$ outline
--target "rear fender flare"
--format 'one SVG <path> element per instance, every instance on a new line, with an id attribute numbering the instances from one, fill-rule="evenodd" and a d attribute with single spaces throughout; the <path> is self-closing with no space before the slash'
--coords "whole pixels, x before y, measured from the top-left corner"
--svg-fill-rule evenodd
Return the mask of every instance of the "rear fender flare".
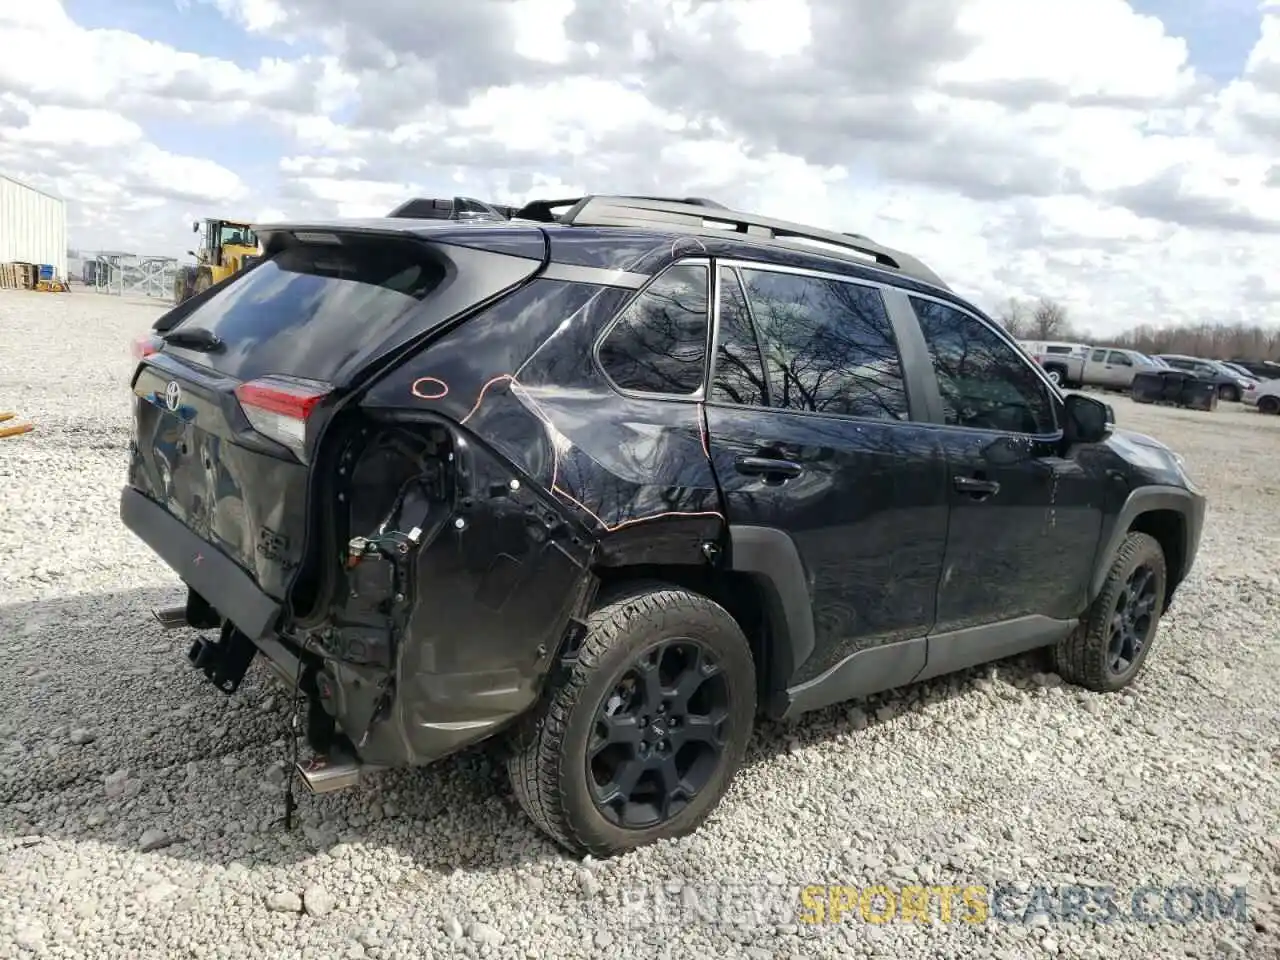
<path id="1" fill-rule="evenodd" d="M 751 576 L 759 586 L 770 632 L 771 684 L 775 689 L 784 689 L 815 649 L 815 633 L 810 584 L 798 550 L 792 537 L 783 530 L 762 526 L 729 524 L 730 569 Z"/>
<path id="2" fill-rule="evenodd" d="M 1125 539 L 1132 524 L 1142 514 L 1159 510 L 1168 510 L 1182 514 L 1184 521 L 1182 552 L 1184 567 L 1190 563 L 1188 540 L 1196 536 L 1195 499 L 1190 491 L 1173 486 L 1153 485 L 1138 487 L 1130 492 L 1119 512 L 1109 534 L 1103 542 L 1095 560 L 1088 598 L 1090 604 L 1101 594 L 1113 560 Z M 1172 577 L 1181 580 L 1187 570 L 1169 571 Z"/>

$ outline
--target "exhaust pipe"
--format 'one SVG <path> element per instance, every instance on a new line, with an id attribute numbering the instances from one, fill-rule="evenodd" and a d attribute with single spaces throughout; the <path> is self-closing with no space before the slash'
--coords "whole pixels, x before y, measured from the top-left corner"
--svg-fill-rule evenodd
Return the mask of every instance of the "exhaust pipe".
<path id="1" fill-rule="evenodd" d="M 187 608 L 185 604 L 162 608 L 156 608 L 152 610 L 153 615 L 163 629 L 169 630 L 181 628 L 188 626 L 187 617 Z"/>
<path id="2" fill-rule="evenodd" d="M 354 759 L 339 754 L 329 757 L 318 757 L 306 763 L 298 762 L 295 769 L 312 795 L 316 795 L 329 793 L 355 786 L 360 782 L 363 765 Z"/>

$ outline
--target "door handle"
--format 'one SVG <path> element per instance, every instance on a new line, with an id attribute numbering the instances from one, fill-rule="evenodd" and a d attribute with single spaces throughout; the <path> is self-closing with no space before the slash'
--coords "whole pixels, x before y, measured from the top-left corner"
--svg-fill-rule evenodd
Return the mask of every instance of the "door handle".
<path id="1" fill-rule="evenodd" d="M 803 472 L 803 466 L 799 463 L 790 460 L 756 456 L 740 456 L 735 459 L 735 468 L 739 474 L 751 476 L 771 476 L 785 478 L 792 478 L 799 477 Z"/>
<path id="2" fill-rule="evenodd" d="M 956 491 L 969 494 L 978 499 L 984 499 L 999 492 L 1000 484 L 995 481 L 965 476 L 955 476 L 953 482 Z"/>

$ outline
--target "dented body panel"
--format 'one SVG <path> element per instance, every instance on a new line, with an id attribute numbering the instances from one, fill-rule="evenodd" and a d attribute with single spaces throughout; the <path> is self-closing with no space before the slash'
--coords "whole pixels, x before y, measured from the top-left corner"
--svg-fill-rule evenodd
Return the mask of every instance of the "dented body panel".
<path id="1" fill-rule="evenodd" d="M 141 368 L 134 382 L 134 429 L 130 444 L 129 485 L 161 505 L 196 534 L 247 570 L 266 594 L 282 601 L 302 557 L 307 524 L 305 499 L 288 494 L 306 489 L 307 466 L 282 456 L 278 446 L 255 437 L 235 403 L 230 380 L 171 356 L 158 355 L 153 362 Z M 170 383 L 181 383 L 175 409 L 171 410 L 165 397 Z"/>

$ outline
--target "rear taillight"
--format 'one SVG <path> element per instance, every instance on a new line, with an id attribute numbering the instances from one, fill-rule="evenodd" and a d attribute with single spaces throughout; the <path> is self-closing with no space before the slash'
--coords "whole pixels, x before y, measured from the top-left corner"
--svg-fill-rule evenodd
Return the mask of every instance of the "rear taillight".
<path id="1" fill-rule="evenodd" d="M 331 391 L 330 385 L 316 381 L 273 376 L 262 378 L 242 384 L 235 389 L 236 397 L 250 424 L 257 432 L 289 448 L 303 462 L 307 462 L 307 422 L 317 406 Z"/>
<path id="2" fill-rule="evenodd" d="M 153 335 L 148 335 L 134 340 L 131 345 L 132 355 L 135 361 L 139 361 L 158 352 L 163 345 L 163 340 Z"/>

